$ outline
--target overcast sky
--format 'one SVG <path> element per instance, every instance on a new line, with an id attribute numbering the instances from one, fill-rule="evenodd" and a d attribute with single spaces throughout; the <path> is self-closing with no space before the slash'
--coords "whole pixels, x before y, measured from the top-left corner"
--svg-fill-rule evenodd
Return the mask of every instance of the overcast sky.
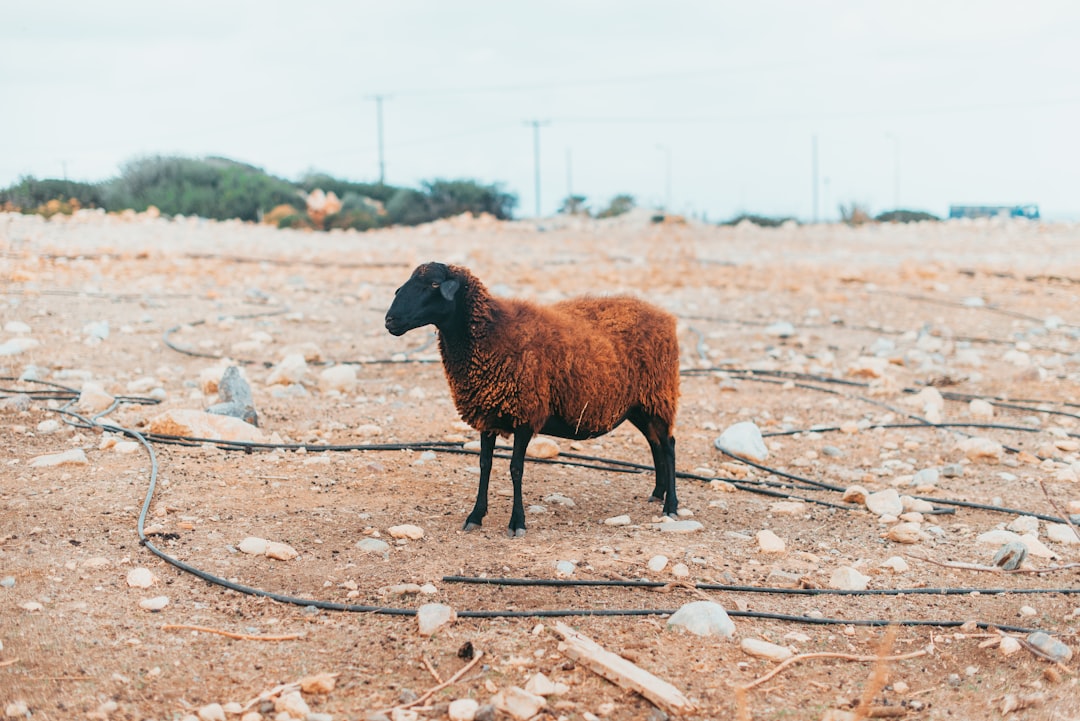
<path id="1" fill-rule="evenodd" d="M 766 0 L 735 2 L 712 0 L 520 0 L 242 1 L 15 0 L 3 3 L 0 24 L 0 188 L 27 175 L 97 181 L 116 175 L 124 162 L 144 154 L 225 155 L 293 180 L 312 169 L 361 182 L 379 179 L 375 94 L 387 96 L 383 103 L 386 183 L 412 185 L 428 178 L 467 178 L 500 183 L 519 196 L 518 216 L 535 214 L 533 129 L 525 121 L 540 120 L 541 212 L 552 213 L 570 190 L 601 206 L 617 193 L 630 193 L 641 203 L 722 220 L 743 212 L 813 218 L 813 138 L 819 150 L 819 217 L 835 217 L 838 203 L 858 202 L 875 213 L 898 206 L 945 214 L 951 203 L 1039 203 L 1044 217 L 1080 219 L 1080 2 L 918 0 L 901 2 Z"/>

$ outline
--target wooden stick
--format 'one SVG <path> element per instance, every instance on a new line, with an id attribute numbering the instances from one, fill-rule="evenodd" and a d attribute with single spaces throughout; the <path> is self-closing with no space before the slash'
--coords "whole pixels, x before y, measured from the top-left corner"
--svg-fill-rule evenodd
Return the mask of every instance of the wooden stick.
<path id="1" fill-rule="evenodd" d="M 0 662 L 0 667 L 6 667 L 17 663 L 21 660 L 18 658 L 13 658 Z"/>
<path id="2" fill-rule="evenodd" d="M 1066 524 L 1070 527 L 1079 540 L 1080 538 L 1080 531 L 1072 521 L 1069 514 L 1063 511 L 1053 499 L 1050 495 L 1044 481 L 1040 479 L 1039 481 L 1042 491 L 1050 504 L 1058 515 L 1064 519 Z"/>
<path id="3" fill-rule="evenodd" d="M 887 670 L 886 663 L 883 659 L 891 653 L 897 634 L 897 627 L 892 625 L 887 628 L 883 639 L 878 649 L 877 656 L 873 669 L 861 696 L 860 702 L 854 710 L 854 718 L 858 721 L 869 716 L 874 698 L 884 686 L 887 678 Z"/>
<path id="4" fill-rule="evenodd" d="M 431 663 L 428 660 L 425 656 L 421 655 L 421 659 L 424 665 L 432 676 L 433 676 L 437 683 L 443 683 L 443 680 Z"/>
<path id="5" fill-rule="evenodd" d="M 669 713 L 676 714 L 694 710 L 693 703 L 675 687 L 641 668 L 624 658 L 604 649 L 591 639 L 561 622 L 557 622 L 550 630 L 563 641 L 558 647 L 560 652 L 581 663 L 594 672 L 621 687 L 636 692 Z"/>
<path id="6" fill-rule="evenodd" d="M 819 652 L 796 655 L 789 658 L 782 662 L 766 674 L 741 687 L 748 690 L 764 683 L 792 665 L 801 661 L 818 658 L 832 658 L 860 662 L 875 662 L 880 660 L 884 662 L 904 660 L 928 655 L 931 651 L 923 649 L 918 651 L 897 655 L 880 657 L 876 655 L 856 655 L 833 652 Z"/>
<path id="7" fill-rule="evenodd" d="M 1010 574 L 1040 574 L 1080 568 L 1080 563 L 1072 563 L 1038 569 L 1018 569 L 1008 570 L 995 566 L 988 566 L 959 562 L 950 562 L 938 561 L 924 556 L 907 553 L 906 557 L 944 567 L 964 570 Z"/>
<path id="8" fill-rule="evenodd" d="M 166 624 L 160 627 L 162 631 L 172 630 L 191 630 L 220 635 L 233 639 L 240 640 L 277 641 L 282 641 L 295 640 L 303 638 L 303 634 L 294 634 L 270 636 L 262 635 L 241 634 L 200 626 L 184 624 Z"/>
<path id="9" fill-rule="evenodd" d="M 439 691 L 453 684 L 479 662 L 483 655 L 482 651 L 476 649 L 474 658 L 467 664 L 460 669 L 451 677 L 445 681 L 429 689 L 423 694 L 413 701 L 396 706 L 381 710 L 382 713 L 389 713 L 396 709 L 407 709 L 422 704 L 429 698 Z"/>

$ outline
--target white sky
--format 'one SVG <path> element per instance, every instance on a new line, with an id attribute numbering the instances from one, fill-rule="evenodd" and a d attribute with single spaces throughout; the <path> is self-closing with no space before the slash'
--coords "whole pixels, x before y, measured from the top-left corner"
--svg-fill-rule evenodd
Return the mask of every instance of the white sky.
<path id="1" fill-rule="evenodd" d="M 374 93 L 392 96 L 384 102 L 386 182 L 405 186 L 436 177 L 500 182 L 519 196 L 518 216 L 535 213 L 533 133 L 525 120 L 551 121 L 541 131 L 542 212 L 551 214 L 571 187 L 596 207 L 622 191 L 648 206 L 667 201 L 669 157 L 671 209 L 722 220 L 744 211 L 809 219 L 813 216 L 812 137 L 819 139 L 820 217 L 835 217 L 837 203 L 857 201 L 876 213 L 899 205 L 945 215 L 950 203 L 1038 203 L 1045 218 L 1080 218 L 1080 4 L 1073 2 L 798 0 L 543 0 L 233 1 L 7 0 L 0 10 L 0 188 L 29 175 L 97 181 L 116 175 L 124 162 L 143 154 L 224 155 L 294 180 L 310 169 L 364 182 L 378 179 Z"/>

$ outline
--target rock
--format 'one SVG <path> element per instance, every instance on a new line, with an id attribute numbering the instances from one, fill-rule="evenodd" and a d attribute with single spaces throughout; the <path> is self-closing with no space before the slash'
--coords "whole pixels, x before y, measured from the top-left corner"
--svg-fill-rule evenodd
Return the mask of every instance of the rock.
<path id="1" fill-rule="evenodd" d="M 909 570 L 909 565 L 904 558 L 897 556 L 893 556 L 880 563 L 879 567 L 890 569 L 895 573 L 903 573 Z"/>
<path id="2" fill-rule="evenodd" d="M 687 578 L 690 574 L 689 567 L 684 563 L 680 562 L 673 565 L 670 573 L 677 578 Z"/>
<path id="3" fill-rule="evenodd" d="M 958 447 L 965 455 L 969 459 L 974 462 L 995 463 L 999 462 L 1004 452 L 1002 445 L 993 439 L 981 437 L 966 438 L 959 442 Z"/>
<path id="4" fill-rule="evenodd" d="M 0 344 L 0 356 L 11 356 L 20 354 L 28 350 L 38 347 L 40 342 L 32 338 L 26 337 L 17 337 Z"/>
<path id="5" fill-rule="evenodd" d="M 25 335 L 31 333 L 31 327 L 24 322 L 11 320 L 6 323 L 3 328 L 4 332 L 16 335 Z"/>
<path id="6" fill-rule="evenodd" d="M 1046 535 L 1048 539 L 1054 542 L 1069 545 L 1075 545 L 1080 544 L 1080 539 L 1072 527 L 1066 524 L 1048 523 L 1046 529 Z"/>
<path id="7" fill-rule="evenodd" d="M 768 451 L 763 439 L 759 428 L 752 422 L 747 421 L 734 424 L 726 429 L 714 442 L 714 446 L 719 450 L 730 455 L 758 462 L 764 462 L 768 457 Z"/>
<path id="8" fill-rule="evenodd" d="M 1053 558 L 1057 556 L 1034 536 L 1030 535 L 1020 535 L 1013 532 L 1001 529 L 996 529 L 981 534 L 975 538 L 977 543 L 988 545 L 999 546 L 1014 541 L 1019 541 L 1025 545 L 1030 555 L 1042 558 Z"/>
<path id="9" fill-rule="evenodd" d="M 572 499 L 561 494 L 553 493 L 554 494 L 549 494 L 543 497 L 543 501 L 550 504 L 559 505 L 566 507 L 574 507 L 575 503 Z"/>
<path id="10" fill-rule="evenodd" d="M 217 385 L 217 392 L 221 402 L 207 409 L 207 413 L 236 417 L 254 426 L 258 426 L 258 419 L 250 386 L 243 376 L 239 366 L 230 366 L 225 369 L 220 380 Z"/>
<path id="11" fill-rule="evenodd" d="M 699 636 L 708 636 L 715 635 L 731 638 L 735 632 L 735 626 L 723 607 L 719 604 L 709 601 L 695 601 L 682 605 L 668 620 L 666 626 L 671 629 L 688 631 Z"/>
<path id="12" fill-rule="evenodd" d="M 529 678 L 524 688 L 527 691 L 538 696 L 546 697 L 555 694 L 559 692 L 557 685 L 553 682 L 542 672 L 538 672 Z"/>
<path id="13" fill-rule="evenodd" d="M 95 570 L 106 568 L 112 565 L 112 561 L 104 557 L 96 556 L 98 557 L 92 557 L 85 560 L 80 564 L 81 567 L 86 569 Z"/>
<path id="14" fill-rule="evenodd" d="M 356 543 L 356 548 L 365 552 L 387 554 L 390 547 L 386 542 L 375 538 L 365 538 Z"/>
<path id="15" fill-rule="evenodd" d="M 969 404 L 969 411 L 973 419 L 981 421 L 988 421 L 993 418 L 995 411 L 994 406 L 990 403 L 982 399 L 973 399 Z"/>
<path id="16" fill-rule="evenodd" d="M 686 520 L 682 521 L 671 521 L 652 524 L 654 528 L 666 533 L 691 533 L 699 531 L 703 529 L 703 524 L 695 520 Z"/>
<path id="17" fill-rule="evenodd" d="M 604 525 L 615 526 L 626 526 L 631 524 L 631 518 L 627 515 L 620 515 L 614 517 L 608 518 L 603 521 Z"/>
<path id="18" fill-rule="evenodd" d="M 788 515 L 795 516 L 802 515 L 806 509 L 806 504 L 799 501 L 780 501 L 770 504 L 770 513 L 777 515 Z"/>
<path id="19" fill-rule="evenodd" d="M 1066 644 L 1044 632 L 1037 631 L 1032 633 L 1027 637 L 1027 641 L 1052 661 L 1060 663 L 1067 663 L 1072 659 L 1073 653 L 1072 649 Z"/>
<path id="20" fill-rule="evenodd" d="M 144 599 L 139 602 L 139 607 L 145 610 L 156 612 L 165 608 L 169 603 L 168 597 L 164 596 L 155 597 Z"/>
<path id="21" fill-rule="evenodd" d="M 450 702 L 448 709 L 448 713 L 450 721 L 474 721 L 477 712 L 479 708 L 479 704 L 476 700 L 469 698 L 461 698 Z"/>
<path id="22" fill-rule="evenodd" d="M 1019 541 L 1010 541 L 1002 546 L 996 553 L 993 558 L 993 565 L 1001 568 L 1005 570 L 1013 570 L 1018 569 L 1027 556 L 1027 546 L 1023 543 Z"/>
<path id="23" fill-rule="evenodd" d="M 382 431 L 380 426 L 373 424 L 361 424 L 352 432 L 359 437 L 372 437 L 381 435 Z"/>
<path id="24" fill-rule="evenodd" d="M 937 468 L 926 468 L 916 472 L 912 478 L 911 486 L 935 486 L 939 481 L 940 477 L 940 473 Z"/>
<path id="25" fill-rule="evenodd" d="M 200 707 L 197 712 L 197 715 L 200 721 L 226 721 L 226 714 L 221 704 L 217 703 L 213 703 Z"/>
<path id="26" fill-rule="evenodd" d="M 289 545 L 281 542 L 269 541 L 264 552 L 265 556 L 273 559 L 286 561 L 291 560 L 299 556 L 299 552 Z"/>
<path id="27" fill-rule="evenodd" d="M 16 700 L 9 703 L 5 706 L 5 717 L 11 719 L 29 719 L 31 715 L 29 708 L 26 702 L 22 700 Z"/>
<path id="28" fill-rule="evenodd" d="M 659 553 L 650 558 L 646 566 L 652 571 L 657 573 L 663 571 L 669 561 L 668 557 Z"/>
<path id="29" fill-rule="evenodd" d="M 108 339 L 110 332 L 110 326 L 106 319 L 101 321 L 93 321 L 84 325 L 81 332 L 86 335 L 89 340 L 93 340 L 100 341 Z"/>
<path id="30" fill-rule="evenodd" d="M 786 550 L 785 542 L 772 531 L 768 529 L 764 529 L 757 532 L 756 537 L 758 543 L 759 549 L 762 553 L 784 553 Z"/>
<path id="31" fill-rule="evenodd" d="M 492 697 L 492 703 L 495 708 L 508 714 L 514 718 L 522 720 L 529 719 L 536 715 L 547 704 L 546 699 L 531 693 L 519 687 L 512 686 L 497 693 Z"/>
<path id="32" fill-rule="evenodd" d="M 242 552 L 254 555 L 265 555 L 269 542 L 265 539 L 254 537 L 247 537 L 238 544 L 237 548 Z"/>
<path id="33" fill-rule="evenodd" d="M 1022 647 L 1018 639 L 1011 636 L 1004 636 L 1001 640 L 998 648 L 1003 655 L 1008 656 L 1022 649 Z"/>
<path id="34" fill-rule="evenodd" d="M 1033 516 L 1019 516 L 1006 526 L 1007 530 L 1022 534 L 1027 533 L 1031 533 L 1038 534 L 1039 526 L 1039 519 Z"/>
<path id="35" fill-rule="evenodd" d="M 892 488 L 869 494 L 865 500 L 865 505 L 870 511 L 876 515 L 881 516 L 885 515 L 898 516 L 903 512 L 903 505 L 898 493 L 893 487 Z"/>
<path id="36" fill-rule="evenodd" d="M 854 485 L 847 488 L 842 495 L 842 501 L 854 504 L 865 504 L 867 498 L 869 493 L 862 485 Z"/>
<path id="37" fill-rule="evenodd" d="M 566 560 L 561 560 L 556 563 L 556 571 L 558 576 L 563 577 L 568 577 L 573 575 L 576 570 L 576 566 L 573 562 Z"/>
<path id="38" fill-rule="evenodd" d="M 795 328 L 792 323 L 785 321 L 778 321 L 765 327 L 763 332 L 768 335 L 784 338 L 789 338 L 795 334 Z"/>
<path id="39" fill-rule="evenodd" d="M 389 535 L 394 538 L 403 539 L 418 540 L 424 537 L 424 530 L 417 526 L 409 524 L 391 526 L 388 530 Z"/>
<path id="40" fill-rule="evenodd" d="M 549 438 L 541 436 L 536 436 L 529 443 L 526 450 L 526 456 L 536 458 L 553 458 L 559 455 L 560 449 L 557 443 L 553 440 Z"/>
<path id="41" fill-rule="evenodd" d="M 308 370 L 307 362 L 301 353 L 292 353 L 287 355 L 275 366 L 266 379 L 266 385 L 283 385 L 302 384 L 306 378 Z"/>
<path id="42" fill-rule="evenodd" d="M 388 594 L 397 595 L 412 595 L 419 594 L 421 590 L 421 585 L 414 583 L 403 583 L 390 586 L 385 589 Z"/>
<path id="43" fill-rule="evenodd" d="M 859 591 L 864 590 L 868 587 L 869 578 L 853 568 L 847 566 L 836 569 L 831 575 L 829 581 L 829 587 L 833 589 Z"/>
<path id="44" fill-rule="evenodd" d="M 29 465 L 32 467 L 50 467 L 66 465 L 88 465 L 89 462 L 84 451 L 80 448 L 75 448 L 61 453 L 38 456 L 30 460 Z"/>
<path id="45" fill-rule="evenodd" d="M 773 588 L 799 588 L 802 584 L 802 578 L 801 574 L 788 572 L 778 568 L 774 568 L 770 570 L 765 582 L 766 586 Z"/>
<path id="46" fill-rule="evenodd" d="M 437 603 L 429 603 L 419 607 L 416 615 L 420 636 L 431 636 L 443 627 L 453 623 L 456 619 L 456 612 L 449 606 Z"/>
<path id="47" fill-rule="evenodd" d="M 319 387 L 323 392 L 336 391 L 342 393 L 350 393 L 356 388 L 357 382 L 356 365 L 342 364 L 325 369 L 319 375 Z"/>
<path id="48" fill-rule="evenodd" d="M 751 656 L 768 659 L 779 662 L 791 658 L 794 654 L 789 648 L 755 638 L 744 638 L 741 643 L 740 646 L 744 652 Z"/>
<path id="49" fill-rule="evenodd" d="M 108 409 L 115 403 L 116 399 L 103 388 L 100 384 L 92 382 L 87 382 L 83 384 L 76 406 L 80 412 L 88 415 L 102 412 Z"/>
<path id="50" fill-rule="evenodd" d="M 285 712 L 291 717 L 299 719 L 304 719 L 310 711 L 310 707 L 303 698 L 301 692 L 296 690 L 281 694 L 274 702 L 274 710 L 278 712 Z"/>
<path id="51" fill-rule="evenodd" d="M 263 443 L 267 440 L 265 434 L 256 427 L 236 417 L 221 415 L 190 409 L 171 409 L 151 419 L 149 423 L 150 432 L 159 434 L 203 439 Z"/>
<path id="52" fill-rule="evenodd" d="M 149 588 L 156 580 L 155 576 L 149 569 L 142 567 L 137 567 L 130 570 L 127 575 L 126 580 L 128 586 L 136 588 Z"/>
<path id="53" fill-rule="evenodd" d="M 930 539 L 929 534 L 922 530 L 921 524 L 914 522 L 905 522 L 892 525 L 885 534 L 885 538 L 898 543 L 907 544 L 914 544 Z"/>
<path id="54" fill-rule="evenodd" d="M 39 422 L 35 430 L 42 434 L 50 434 L 60 430 L 61 426 L 60 422 L 54 419 L 49 419 Z"/>
<path id="55" fill-rule="evenodd" d="M 917 408 L 926 415 L 933 422 L 937 422 L 929 416 L 935 416 L 939 421 L 945 405 L 944 399 L 940 392 L 937 388 L 931 386 L 922 389 L 919 393 L 907 397 L 903 401 L 908 405 Z"/>
<path id="56" fill-rule="evenodd" d="M 28 612 L 33 613 L 42 611 L 45 607 L 39 602 L 33 601 L 29 601 L 24 603 L 20 604 L 20 608 Z"/>

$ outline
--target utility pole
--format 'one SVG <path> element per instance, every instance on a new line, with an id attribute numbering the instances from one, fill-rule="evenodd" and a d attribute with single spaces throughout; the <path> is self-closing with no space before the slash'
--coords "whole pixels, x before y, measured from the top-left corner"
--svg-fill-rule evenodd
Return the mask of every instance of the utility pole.
<path id="1" fill-rule="evenodd" d="M 899 147 L 899 139 L 897 135 L 893 133 L 887 133 L 887 137 L 891 139 L 893 143 L 893 163 L 894 167 L 893 188 L 893 210 L 900 210 L 900 170 Z"/>
<path id="2" fill-rule="evenodd" d="M 369 95 L 366 99 L 375 101 L 377 114 L 377 131 L 378 153 L 379 177 L 379 185 L 385 185 L 385 180 L 384 144 L 383 135 L 383 99 L 392 99 L 393 96 L 381 94 Z"/>
<path id="3" fill-rule="evenodd" d="M 541 197 L 540 190 L 541 186 L 540 173 L 540 129 L 541 127 L 550 125 L 550 121 L 543 121 L 536 119 L 529 121 L 525 121 L 525 125 L 532 126 L 534 138 L 534 158 L 535 180 L 535 218 L 541 218 Z"/>
<path id="4" fill-rule="evenodd" d="M 665 153 L 666 157 L 665 172 L 665 202 L 664 211 L 670 213 L 671 211 L 671 205 L 672 201 L 671 186 L 672 181 L 671 177 L 672 173 L 672 153 L 669 147 L 657 143 L 656 148 Z"/>
<path id="5" fill-rule="evenodd" d="M 818 149 L 818 138 L 816 132 L 812 137 L 812 220 L 815 225 L 819 222 L 819 172 Z"/>

